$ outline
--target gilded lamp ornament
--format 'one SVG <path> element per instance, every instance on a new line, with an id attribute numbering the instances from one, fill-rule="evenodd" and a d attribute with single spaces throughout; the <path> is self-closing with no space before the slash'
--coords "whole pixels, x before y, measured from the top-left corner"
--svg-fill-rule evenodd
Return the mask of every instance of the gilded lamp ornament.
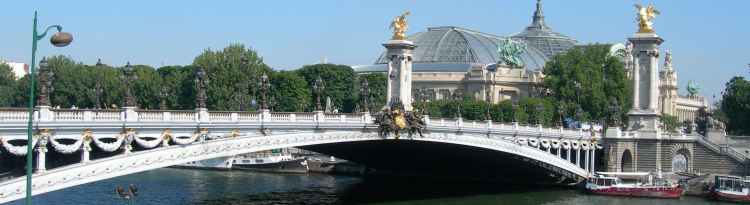
<path id="1" fill-rule="evenodd" d="M 411 12 L 407 11 L 402 14 L 402 15 L 395 17 L 393 21 L 391 23 L 389 28 L 393 30 L 393 33 L 392 40 L 405 40 L 406 38 L 406 34 L 405 34 L 408 28 L 408 23 L 406 17 L 411 14 L 409 13 Z"/>
<path id="2" fill-rule="evenodd" d="M 653 28 L 653 21 L 660 12 L 655 8 L 653 4 L 649 4 L 647 7 L 643 7 L 643 6 L 639 4 L 635 4 L 635 7 L 637 10 L 638 17 L 637 18 L 639 29 L 638 33 L 653 33 L 655 32 Z"/>

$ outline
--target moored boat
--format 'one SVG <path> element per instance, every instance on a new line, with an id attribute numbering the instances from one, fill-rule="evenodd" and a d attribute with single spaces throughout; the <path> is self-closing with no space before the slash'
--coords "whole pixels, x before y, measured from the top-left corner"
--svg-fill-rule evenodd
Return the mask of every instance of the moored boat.
<path id="1" fill-rule="evenodd" d="M 711 198 L 722 201 L 739 202 L 750 203 L 750 179 L 734 176 L 716 176 L 714 181 L 714 185 L 711 189 Z"/>
<path id="2" fill-rule="evenodd" d="M 307 173 L 309 169 L 307 161 L 304 157 L 294 157 L 288 150 L 282 149 L 273 150 L 244 154 L 236 156 L 234 160 L 232 169 L 241 170 L 245 170 L 265 172 L 286 173 Z"/>
<path id="3" fill-rule="evenodd" d="M 599 195 L 638 197 L 663 198 L 680 198 L 683 193 L 683 188 L 677 184 L 661 178 L 655 178 L 649 173 L 641 173 L 637 172 L 633 173 L 617 172 L 598 172 L 596 176 L 590 178 L 586 183 L 585 188 L 587 192 Z M 626 178 L 631 179 L 629 183 L 620 178 Z"/>

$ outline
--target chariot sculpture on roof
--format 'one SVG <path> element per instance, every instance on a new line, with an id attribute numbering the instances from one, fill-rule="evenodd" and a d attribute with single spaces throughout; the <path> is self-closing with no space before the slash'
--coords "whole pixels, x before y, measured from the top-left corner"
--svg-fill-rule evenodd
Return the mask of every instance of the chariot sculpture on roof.
<path id="1" fill-rule="evenodd" d="M 526 49 L 526 44 L 524 43 L 515 41 L 509 38 L 504 39 L 506 40 L 501 41 L 498 47 L 497 51 L 501 61 L 497 63 L 505 65 L 512 67 L 519 68 L 524 66 L 524 63 L 520 56 L 522 55 Z"/>

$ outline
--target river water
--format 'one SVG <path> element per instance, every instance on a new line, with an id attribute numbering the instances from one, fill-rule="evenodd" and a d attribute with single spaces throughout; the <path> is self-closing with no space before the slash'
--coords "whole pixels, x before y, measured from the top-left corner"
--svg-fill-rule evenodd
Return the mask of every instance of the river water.
<path id="1" fill-rule="evenodd" d="M 416 181 L 408 179 L 362 179 L 357 177 L 316 174 L 295 175 L 258 173 L 235 171 L 214 171 L 175 169 L 165 168 L 83 185 L 34 197 L 34 204 L 76 205 L 85 204 L 172 204 L 221 205 L 310 204 L 362 204 L 403 205 L 438 204 L 442 205 L 463 204 L 481 205 L 486 204 L 542 204 L 583 205 L 596 204 L 619 205 L 672 205 L 725 204 L 694 197 L 684 197 L 678 200 L 625 198 L 587 195 L 568 188 L 518 188 L 484 184 L 428 181 Z M 133 183 L 138 189 L 138 196 L 132 201 L 123 201 L 114 192 L 115 187 L 120 186 L 126 187 Z M 21 205 L 24 201 L 16 201 L 11 205 Z"/>

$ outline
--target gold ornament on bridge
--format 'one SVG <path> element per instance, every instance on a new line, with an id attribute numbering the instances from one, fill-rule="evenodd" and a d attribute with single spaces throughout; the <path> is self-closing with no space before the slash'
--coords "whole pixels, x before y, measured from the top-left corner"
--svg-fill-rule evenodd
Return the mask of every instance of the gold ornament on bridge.
<path id="1" fill-rule="evenodd" d="M 408 28 L 408 23 L 406 17 L 411 14 L 409 13 L 411 12 L 407 11 L 402 14 L 402 15 L 395 17 L 393 21 L 391 23 L 389 28 L 393 30 L 393 33 L 392 40 L 405 40 L 406 38 L 406 34 L 405 34 Z"/>
<path id="2" fill-rule="evenodd" d="M 164 129 L 161 135 L 163 141 L 168 141 L 171 137 L 172 136 L 171 129 L 167 128 L 165 129 Z"/>
<path id="3" fill-rule="evenodd" d="M 637 10 L 638 17 L 637 18 L 639 29 L 638 33 L 653 33 L 655 32 L 653 28 L 653 20 L 657 17 L 655 16 L 660 15 L 660 12 L 655 8 L 653 4 L 649 4 L 647 7 L 643 7 L 643 6 L 639 4 L 635 4 L 635 6 Z"/>
<path id="4" fill-rule="evenodd" d="M 90 128 L 86 128 L 85 130 L 84 128 L 82 135 L 82 139 L 83 139 L 85 143 L 90 143 L 93 139 L 93 133 L 91 129 Z"/>

